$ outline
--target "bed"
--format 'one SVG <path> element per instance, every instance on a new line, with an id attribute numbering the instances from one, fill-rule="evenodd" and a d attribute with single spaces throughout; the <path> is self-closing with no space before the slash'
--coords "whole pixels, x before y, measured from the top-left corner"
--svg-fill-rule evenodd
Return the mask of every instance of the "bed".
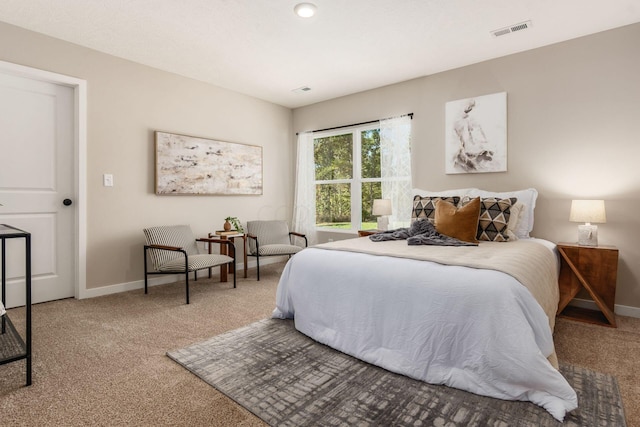
<path id="1" fill-rule="evenodd" d="M 528 212 L 530 223 L 518 231 L 516 221 L 511 222 L 512 232 L 521 234 L 503 241 L 482 241 L 476 246 L 410 246 L 403 240 L 375 242 L 366 237 L 318 245 L 305 249 L 289 260 L 279 282 L 273 318 L 293 318 L 297 330 L 317 341 L 377 366 L 433 384 L 441 384 L 500 399 L 529 401 L 543 407 L 556 419 L 562 421 L 566 413 L 578 407 L 576 393 L 558 371 L 552 336 L 558 300 L 558 262 L 554 243 L 527 237 L 533 220 L 532 212 Z M 534 202 L 528 200 L 524 210 L 533 210 Z"/>

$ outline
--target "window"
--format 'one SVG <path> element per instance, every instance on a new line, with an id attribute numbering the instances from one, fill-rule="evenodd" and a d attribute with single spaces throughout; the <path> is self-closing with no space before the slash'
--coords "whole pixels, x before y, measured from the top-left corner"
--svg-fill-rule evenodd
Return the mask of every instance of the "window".
<path id="1" fill-rule="evenodd" d="M 373 200 L 382 198 L 391 200 L 392 212 L 389 218 L 390 228 L 407 227 L 411 217 L 411 115 L 379 120 L 368 125 L 356 126 L 329 131 L 310 131 L 298 133 L 297 150 L 296 183 L 292 226 L 296 231 L 306 234 L 311 245 L 319 241 L 317 232 L 321 230 L 354 232 L 359 229 L 377 228 L 377 218 L 372 215 Z"/>
<path id="2" fill-rule="evenodd" d="M 313 149 L 315 169 L 315 187 L 316 227 L 320 229 L 336 230 L 375 229 L 377 218 L 372 215 L 373 200 L 382 198 L 381 150 L 379 124 L 372 125 L 324 133 L 313 137 Z"/>

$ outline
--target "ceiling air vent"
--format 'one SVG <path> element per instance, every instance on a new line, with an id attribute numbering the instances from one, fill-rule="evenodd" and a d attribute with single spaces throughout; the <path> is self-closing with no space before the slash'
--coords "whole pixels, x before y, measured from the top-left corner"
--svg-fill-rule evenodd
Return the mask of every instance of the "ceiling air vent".
<path id="1" fill-rule="evenodd" d="M 524 30 L 530 28 L 532 25 L 531 20 L 516 24 L 503 28 L 498 29 L 490 32 L 494 37 L 498 37 L 518 31 Z"/>

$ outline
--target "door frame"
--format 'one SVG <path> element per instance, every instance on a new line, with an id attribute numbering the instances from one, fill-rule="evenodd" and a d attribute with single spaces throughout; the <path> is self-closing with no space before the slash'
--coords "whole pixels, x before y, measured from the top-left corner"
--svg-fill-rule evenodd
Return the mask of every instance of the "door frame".
<path id="1" fill-rule="evenodd" d="M 74 295 L 77 300 L 88 297 L 86 286 L 86 260 L 87 228 L 86 171 L 87 147 L 87 84 L 86 80 L 34 68 L 3 61 L 0 61 L 0 73 L 36 80 L 69 87 L 74 91 L 74 126 L 73 135 L 74 157 L 73 161 L 74 167 L 74 202 L 76 211 L 74 217 Z"/>

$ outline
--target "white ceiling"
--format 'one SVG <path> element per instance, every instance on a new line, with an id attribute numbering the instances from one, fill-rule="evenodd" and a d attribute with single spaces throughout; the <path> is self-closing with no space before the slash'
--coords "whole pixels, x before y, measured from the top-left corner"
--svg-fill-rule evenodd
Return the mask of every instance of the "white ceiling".
<path id="1" fill-rule="evenodd" d="M 296 0 L 1 0 L 0 5 L 0 20 L 12 24 L 153 67 L 189 77 L 292 108 L 362 91 L 634 23 L 640 22 L 640 0 L 310 0 L 318 6 L 317 16 L 307 19 L 298 18 L 293 12 Z M 496 38 L 489 31 L 516 24 L 531 19 L 532 28 Z M 311 87 L 311 91 L 296 94 L 292 90 L 304 86 Z"/>

